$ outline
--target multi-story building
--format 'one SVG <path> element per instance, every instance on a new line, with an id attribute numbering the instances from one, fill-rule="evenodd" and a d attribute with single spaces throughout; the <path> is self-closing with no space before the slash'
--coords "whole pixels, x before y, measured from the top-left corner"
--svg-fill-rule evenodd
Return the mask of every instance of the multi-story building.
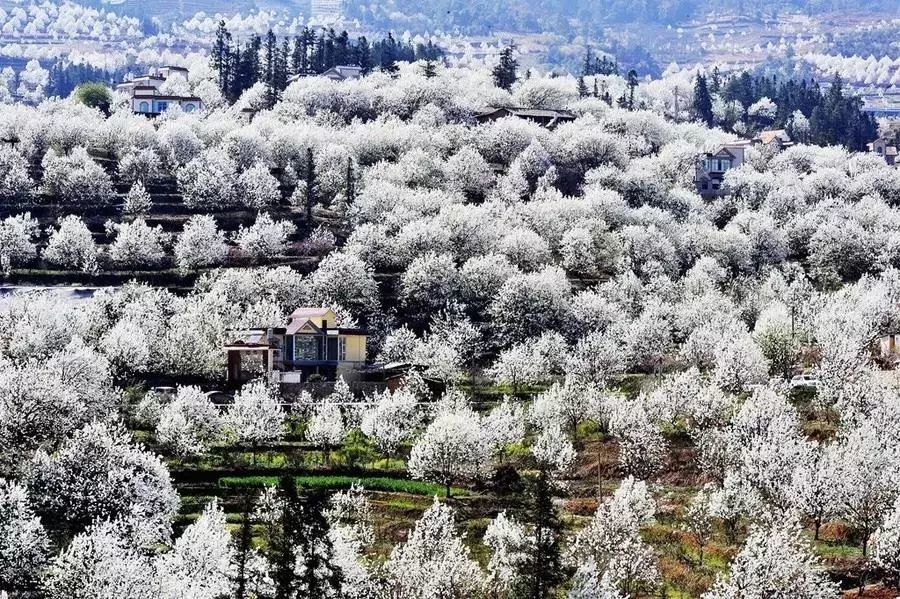
<path id="1" fill-rule="evenodd" d="M 252 328 L 233 332 L 233 340 L 225 348 L 227 356 L 227 379 L 229 383 L 240 383 L 250 379 L 262 376 L 273 382 L 286 384 L 305 382 L 312 374 L 333 380 L 340 375 L 351 378 L 354 371 L 365 364 L 367 333 L 364 329 L 337 326 L 337 315 L 329 308 L 304 307 L 294 310 L 285 326 Z"/>
<path id="2" fill-rule="evenodd" d="M 178 106 L 185 112 L 193 112 L 204 108 L 201 98 L 189 94 L 188 77 L 188 70 L 182 67 L 172 66 L 166 66 L 152 71 L 145 75 L 139 76 L 118 85 L 116 90 L 130 95 L 132 109 L 135 113 L 153 116 L 160 114 L 172 106 Z"/>
<path id="3" fill-rule="evenodd" d="M 724 195 L 724 178 L 728 171 L 739 166 L 744 163 L 746 156 L 746 149 L 751 145 L 750 141 L 741 140 L 721 146 L 717 151 L 703 154 L 698 161 L 696 166 L 695 183 L 697 192 L 704 198 L 712 198 Z"/>

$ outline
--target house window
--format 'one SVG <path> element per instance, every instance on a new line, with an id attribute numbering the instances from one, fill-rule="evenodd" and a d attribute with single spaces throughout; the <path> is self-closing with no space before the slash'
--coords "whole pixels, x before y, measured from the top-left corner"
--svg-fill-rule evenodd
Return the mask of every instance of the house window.
<path id="1" fill-rule="evenodd" d="M 144 113 L 149 112 L 149 106 L 148 102 L 144 101 L 143 101 L 139 103 L 139 109 L 138 107 L 139 112 L 143 112 Z"/>
<path id="2" fill-rule="evenodd" d="M 346 337 L 339 337 L 338 342 L 338 355 L 337 357 L 338 361 L 347 361 L 347 341 Z"/>
<path id="3" fill-rule="evenodd" d="M 195 107 L 193 103 L 188 103 L 184 105 L 184 110 L 186 113 L 190 113 L 194 111 Z"/>
<path id="4" fill-rule="evenodd" d="M 168 102 L 166 101 L 160 101 L 158 102 L 157 103 L 157 111 L 161 113 L 168 109 Z"/>
<path id="5" fill-rule="evenodd" d="M 300 335 L 295 336 L 294 345 L 294 361 L 313 361 L 318 359 L 317 340 L 314 336 L 308 335 Z"/>
<path id="6" fill-rule="evenodd" d="M 709 188 L 709 184 L 707 180 L 703 180 L 701 184 L 701 188 L 704 190 L 708 190 Z"/>

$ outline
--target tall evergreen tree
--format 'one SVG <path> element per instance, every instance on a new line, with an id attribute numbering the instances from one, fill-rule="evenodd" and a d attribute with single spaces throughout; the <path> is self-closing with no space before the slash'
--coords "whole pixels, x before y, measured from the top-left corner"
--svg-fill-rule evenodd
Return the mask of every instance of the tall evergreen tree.
<path id="1" fill-rule="evenodd" d="M 698 73 L 695 83 L 693 97 L 693 108 L 695 116 L 711 127 L 713 124 L 712 100 L 707 86 L 707 82 L 704 75 Z"/>
<path id="2" fill-rule="evenodd" d="M 223 95 L 228 95 L 230 87 L 232 74 L 231 71 L 233 64 L 231 42 L 231 36 L 226 27 L 224 20 L 220 20 L 216 33 L 216 38 L 211 51 L 211 65 L 217 74 L 217 80 L 218 86 Z"/>
<path id="3" fill-rule="evenodd" d="M 307 226 L 311 231 L 312 223 L 312 211 L 316 201 L 316 181 L 315 168 L 312 149 L 307 147 L 306 154 L 305 183 L 306 183 L 306 220 Z"/>
<path id="4" fill-rule="evenodd" d="M 555 596 L 554 591 L 565 579 L 561 554 L 562 525 L 553 502 L 553 483 L 547 469 L 542 467 L 537 478 L 531 483 L 530 496 L 531 500 L 528 511 L 528 520 L 533 529 L 534 541 L 527 553 L 523 570 L 524 574 L 522 582 L 523 587 L 517 595 L 531 599 L 548 599 Z"/>
<path id="5" fill-rule="evenodd" d="M 577 84 L 577 91 L 580 98 L 583 98 L 589 95 L 589 92 L 583 75 L 578 77 Z"/>
<path id="6" fill-rule="evenodd" d="M 423 64 L 422 69 L 423 76 L 427 78 L 434 78 L 437 74 L 435 61 L 429 58 L 426 58 Z"/>
<path id="7" fill-rule="evenodd" d="M 247 587 L 247 565 L 250 552 L 252 548 L 252 530 L 253 502 L 249 492 L 244 492 L 242 499 L 241 523 L 235 555 L 235 573 L 234 577 L 235 593 L 235 599 L 246 599 Z"/>
<path id="8" fill-rule="evenodd" d="M 514 55 L 514 46 L 510 45 L 505 47 L 501 52 L 499 62 L 494 68 L 492 72 L 494 81 L 496 86 L 508 91 L 517 80 L 517 74 L 518 62 Z"/>
<path id="9" fill-rule="evenodd" d="M 290 74 L 289 70 L 290 50 L 290 44 L 286 37 L 282 42 L 280 49 L 277 54 L 275 66 L 274 79 L 275 88 L 280 92 L 284 91 L 287 85 Z"/>
<path id="10" fill-rule="evenodd" d="M 638 79 L 636 70 L 632 69 L 628 71 L 627 77 L 628 97 L 627 106 L 628 110 L 634 110 L 635 106 L 635 91 L 638 85 Z"/>
<path id="11" fill-rule="evenodd" d="M 592 48 L 589 46 L 587 46 L 584 59 L 583 60 L 581 73 L 582 77 L 589 76 L 596 74 L 593 70 L 594 65 L 593 62 L 594 60 Z"/>
<path id="12" fill-rule="evenodd" d="M 339 567 L 332 561 L 333 551 L 329 535 L 329 526 L 324 514 L 329 497 L 321 491 L 311 492 L 301 495 L 297 489 L 295 479 L 291 476 L 285 476 L 280 479 L 276 494 L 280 509 L 278 521 L 268 528 L 269 553 L 272 566 L 271 576 L 274 583 L 275 599 L 291 599 L 341 596 L 342 573 Z"/>
<path id="13" fill-rule="evenodd" d="M 380 60 L 380 70 L 395 77 L 399 70 L 397 65 L 398 47 L 393 35 L 389 31 L 387 38 L 383 40 L 380 45 L 381 49 Z"/>
<path id="14" fill-rule="evenodd" d="M 276 37 L 271 28 L 267 33 L 264 48 L 265 63 L 263 69 L 263 81 L 265 85 L 267 103 L 269 107 L 274 106 L 278 99 L 279 95 L 279 91 L 276 81 L 276 75 L 279 50 Z"/>
<path id="15" fill-rule="evenodd" d="M 374 67 L 371 49 L 368 40 L 364 35 L 358 38 L 355 50 L 356 57 L 355 60 L 356 64 L 361 68 L 363 74 L 366 75 L 370 73 Z"/>
<path id="16" fill-rule="evenodd" d="M 353 166 L 352 159 L 348 157 L 347 162 L 345 187 L 346 201 L 348 206 L 354 202 L 356 194 L 355 187 L 355 176 Z"/>
<path id="17" fill-rule="evenodd" d="M 308 28 L 304 27 L 303 31 L 294 38 L 291 56 L 291 73 L 294 75 L 304 75 L 308 74 Z"/>

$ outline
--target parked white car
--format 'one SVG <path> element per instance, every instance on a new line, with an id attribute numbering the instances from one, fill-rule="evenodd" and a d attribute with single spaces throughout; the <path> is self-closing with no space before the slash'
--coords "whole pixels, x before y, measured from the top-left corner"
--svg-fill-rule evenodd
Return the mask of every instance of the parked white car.
<path id="1" fill-rule="evenodd" d="M 803 374 L 795 375 L 790 381 L 790 387 L 792 388 L 808 387 L 817 388 L 819 383 L 818 379 L 814 375 L 806 373 L 808 374 Z"/>

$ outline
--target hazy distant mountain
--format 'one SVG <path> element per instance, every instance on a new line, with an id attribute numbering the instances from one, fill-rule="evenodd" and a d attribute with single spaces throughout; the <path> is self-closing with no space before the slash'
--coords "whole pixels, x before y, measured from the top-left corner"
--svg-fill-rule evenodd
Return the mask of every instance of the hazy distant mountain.
<path id="1" fill-rule="evenodd" d="M 725 13 L 737 13 L 762 19 L 786 11 L 801 11 L 817 14 L 838 11 L 879 13 L 886 17 L 900 14 L 900 2 L 896 0 L 872 0 L 862 3 L 857 0 L 718 0 L 714 2 L 699 2 L 695 0 L 540 0 L 382 0 L 376 1 L 344 0 L 344 15 L 374 28 L 419 31 L 441 31 L 477 34 L 504 31 L 520 32 L 595 33 L 598 27 L 618 22 L 651 22 L 665 24 L 679 24 L 689 20 Z M 311 0 L 157 0 L 151 3 L 140 0 L 107 0 L 105 6 L 143 17 L 157 17 L 167 22 L 176 16 L 189 16 L 201 11 L 209 14 L 243 12 L 263 8 L 278 8 L 309 15 Z M 82 0 L 83 3 L 99 5 L 103 0 Z"/>

